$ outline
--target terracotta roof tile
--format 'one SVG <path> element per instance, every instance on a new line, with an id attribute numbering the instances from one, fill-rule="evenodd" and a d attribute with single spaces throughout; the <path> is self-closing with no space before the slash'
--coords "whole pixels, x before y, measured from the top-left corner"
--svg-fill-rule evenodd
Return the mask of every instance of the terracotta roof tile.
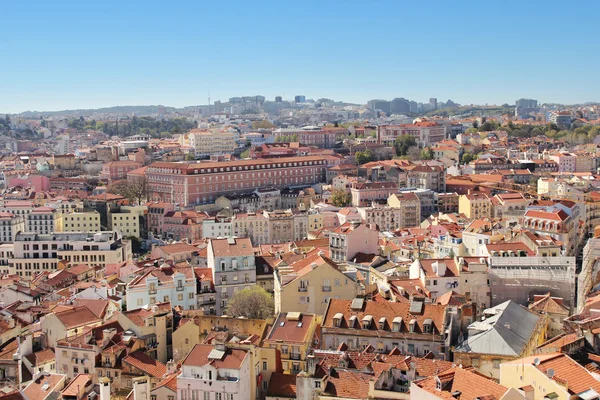
<path id="1" fill-rule="evenodd" d="M 296 398 L 296 375 L 294 374 L 272 373 L 268 388 L 267 396 L 277 397 Z"/>
<path id="2" fill-rule="evenodd" d="M 243 361 L 247 355 L 247 351 L 236 349 L 226 349 L 225 354 L 222 359 L 210 359 L 209 355 L 215 348 L 214 346 L 205 344 L 196 344 L 183 361 L 181 365 L 202 366 L 210 364 L 216 368 L 239 369 Z"/>
<path id="3" fill-rule="evenodd" d="M 155 359 L 147 355 L 141 351 L 137 351 L 130 354 L 123 359 L 123 363 L 128 364 L 148 374 L 153 377 L 162 377 L 166 372 L 166 366 Z"/>

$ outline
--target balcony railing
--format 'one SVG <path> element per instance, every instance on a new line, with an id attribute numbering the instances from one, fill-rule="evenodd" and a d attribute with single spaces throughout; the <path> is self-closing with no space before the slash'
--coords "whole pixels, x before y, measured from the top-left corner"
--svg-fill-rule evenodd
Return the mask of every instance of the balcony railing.
<path id="1" fill-rule="evenodd" d="M 185 287 L 183 286 L 177 286 L 176 289 L 176 291 L 184 291 Z"/>
<path id="2" fill-rule="evenodd" d="M 290 359 L 295 360 L 301 360 L 301 354 L 299 353 L 290 353 L 289 356 Z"/>
<path id="3" fill-rule="evenodd" d="M 299 286 L 298 289 L 299 292 L 307 292 L 307 287 L 303 287 Z"/>
<path id="4" fill-rule="evenodd" d="M 322 291 L 325 292 L 330 292 L 331 290 L 331 286 L 322 286 Z"/>
<path id="5" fill-rule="evenodd" d="M 149 289 L 149 293 L 150 295 L 155 294 L 157 293 L 157 289 Z"/>

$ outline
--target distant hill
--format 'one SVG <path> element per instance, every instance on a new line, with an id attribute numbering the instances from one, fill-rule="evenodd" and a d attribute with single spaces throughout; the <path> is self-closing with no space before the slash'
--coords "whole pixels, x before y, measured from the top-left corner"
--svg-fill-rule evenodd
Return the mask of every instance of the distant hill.
<path id="1" fill-rule="evenodd" d="M 72 117 L 87 116 L 100 113 L 113 114 L 131 114 L 133 113 L 138 116 L 157 114 L 158 110 L 158 105 L 145 105 L 143 106 L 117 106 L 94 109 L 80 109 L 72 110 L 50 111 L 26 111 L 17 115 L 27 118 L 33 118 L 57 116 Z M 173 107 L 165 107 L 168 112 L 175 112 L 179 110 L 189 109 L 191 107 L 186 107 L 182 109 L 178 109 Z"/>

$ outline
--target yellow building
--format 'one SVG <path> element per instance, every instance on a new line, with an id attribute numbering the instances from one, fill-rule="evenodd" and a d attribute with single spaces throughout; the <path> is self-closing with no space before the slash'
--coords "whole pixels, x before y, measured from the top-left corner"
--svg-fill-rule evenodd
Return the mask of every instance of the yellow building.
<path id="1" fill-rule="evenodd" d="M 470 189 L 467 195 L 461 195 L 459 198 L 459 213 L 464 214 L 467 218 L 474 219 L 492 218 L 492 202 L 488 195 L 482 192 L 472 192 Z"/>
<path id="2" fill-rule="evenodd" d="M 236 147 L 236 141 L 239 137 L 239 133 L 233 129 L 225 131 L 217 131 L 198 129 L 193 129 L 180 137 L 179 141 L 182 146 L 191 146 L 194 150 L 196 156 L 205 156 L 215 154 L 228 154 L 233 152 Z"/>
<path id="3" fill-rule="evenodd" d="M 276 313 L 299 312 L 309 314 L 323 315 L 326 309 L 329 300 L 335 298 L 349 300 L 355 298 L 359 290 L 359 285 L 340 271 L 335 263 L 321 253 L 311 255 L 292 264 L 288 267 L 279 267 L 274 276 L 274 300 Z"/>
<path id="4" fill-rule="evenodd" d="M 147 206 L 121 206 L 119 212 L 110 212 L 110 222 L 109 229 L 118 231 L 125 237 L 133 236 L 139 238 L 141 234 L 140 218 L 147 212 Z"/>
<path id="5" fill-rule="evenodd" d="M 324 219 L 322 214 L 318 213 L 309 213 L 308 216 L 308 229 L 309 231 L 313 231 L 321 229 L 324 227 Z"/>
<path id="6" fill-rule="evenodd" d="M 96 211 L 88 211 L 84 212 L 73 212 L 63 215 L 63 232 L 96 232 L 101 231 L 100 218 L 100 214 Z"/>
<path id="7" fill-rule="evenodd" d="M 321 324 L 322 318 L 313 314 L 305 314 L 298 312 L 290 312 L 286 313 L 280 313 L 277 317 L 273 326 L 264 342 L 264 347 L 276 349 L 280 352 L 283 371 L 286 373 L 296 374 L 302 371 L 306 371 L 306 364 L 307 356 L 311 347 L 317 325 Z"/>
<path id="8" fill-rule="evenodd" d="M 528 387 L 528 399 L 541 400 L 549 399 L 558 400 L 565 400 L 587 398 L 597 398 L 600 391 L 600 382 L 585 368 L 565 354 L 559 353 L 555 354 L 532 356 L 504 363 L 500 367 L 500 384 L 504 386 L 518 389 Z"/>

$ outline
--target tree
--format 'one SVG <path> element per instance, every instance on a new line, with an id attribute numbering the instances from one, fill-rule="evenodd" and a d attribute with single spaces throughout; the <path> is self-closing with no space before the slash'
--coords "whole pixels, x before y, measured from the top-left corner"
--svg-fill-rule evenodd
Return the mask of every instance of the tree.
<path id="1" fill-rule="evenodd" d="M 464 132 L 467 134 L 471 134 L 478 133 L 478 129 L 473 127 L 469 128 Z"/>
<path id="2" fill-rule="evenodd" d="M 431 148 L 429 146 L 428 148 L 424 148 L 420 151 L 419 158 L 419 159 L 424 160 L 431 160 L 434 158 L 434 154 Z"/>
<path id="3" fill-rule="evenodd" d="M 331 200 L 331 204 L 335 206 L 336 207 L 343 207 L 348 206 L 351 202 L 351 194 L 344 190 L 340 189 L 335 189 L 332 191 Z"/>
<path id="4" fill-rule="evenodd" d="M 472 123 L 473 128 L 477 129 L 479 126 L 479 124 L 477 120 L 473 121 L 473 125 Z"/>
<path id="5" fill-rule="evenodd" d="M 356 152 L 355 157 L 358 164 L 361 165 L 371 161 L 375 158 L 373 154 L 370 150 L 366 150 L 364 151 L 360 151 Z"/>
<path id="6" fill-rule="evenodd" d="M 186 161 L 194 161 L 195 159 L 195 155 L 192 153 L 188 153 L 185 158 Z"/>
<path id="7" fill-rule="evenodd" d="M 245 150 L 240 154 L 240 158 L 249 158 L 249 150 L 251 149 L 247 149 Z"/>
<path id="8" fill-rule="evenodd" d="M 226 312 L 228 316 L 237 318 L 238 317 L 244 317 L 254 319 L 265 319 L 272 316 L 274 312 L 274 303 L 272 295 L 267 292 L 261 287 L 255 285 L 236 292 L 228 303 Z"/>
<path id="9" fill-rule="evenodd" d="M 461 163 L 464 165 L 468 164 L 472 161 L 476 159 L 476 156 L 471 153 L 467 153 L 469 152 L 462 154 Z"/>
<path id="10" fill-rule="evenodd" d="M 394 144 L 397 156 L 404 156 L 408 154 L 408 150 L 412 147 L 417 146 L 417 142 L 414 136 L 408 135 L 402 135 L 398 136 Z"/>
<path id="11" fill-rule="evenodd" d="M 146 201 L 149 195 L 149 189 L 150 191 L 148 180 L 146 175 L 129 178 L 125 180 L 118 181 L 108 186 L 107 191 L 110 193 L 122 196 L 129 200 L 131 202 L 137 204 L 141 204 Z"/>

